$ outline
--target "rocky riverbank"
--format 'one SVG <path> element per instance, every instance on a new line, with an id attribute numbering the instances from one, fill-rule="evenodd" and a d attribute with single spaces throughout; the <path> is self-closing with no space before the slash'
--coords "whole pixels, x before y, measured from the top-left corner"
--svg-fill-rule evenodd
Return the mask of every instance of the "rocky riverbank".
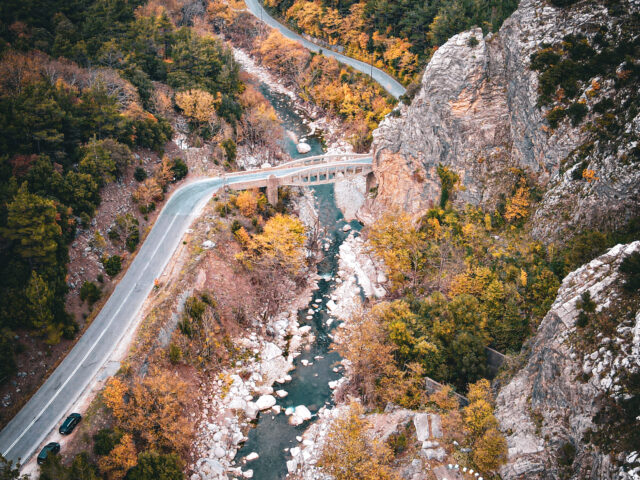
<path id="1" fill-rule="evenodd" d="M 344 140 L 343 127 L 338 119 L 329 117 L 321 108 L 314 104 L 304 101 L 290 88 L 285 85 L 283 81 L 277 78 L 259 64 L 255 58 L 244 50 L 232 45 L 234 57 L 244 70 L 260 83 L 264 83 L 273 91 L 288 97 L 294 105 L 296 113 L 302 118 L 302 122 L 310 129 L 310 136 L 320 132 L 327 147 L 326 153 L 353 153 L 353 146 Z"/>
<path id="2" fill-rule="evenodd" d="M 337 285 L 327 305 L 331 317 L 328 322 L 338 321 L 337 329 L 348 328 L 348 320 L 362 307 L 362 298 L 380 298 L 386 293 L 383 286 L 386 280 L 380 264 L 374 261 L 367 252 L 363 239 L 352 232 L 340 247 L 339 260 L 339 269 L 335 280 Z M 332 407 L 322 407 L 317 414 L 317 419 L 298 440 L 300 445 L 290 450 L 291 458 L 286 464 L 291 478 L 310 480 L 323 480 L 330 478 L 316 466 L 323 447 L 331 423 L 348 409 L 348 405 L 343 403 Z M 343 377 L 329 385 L 335 392 L 347 378 Z M 336 370 L 346 370 L 348 376 L 348 364 L 344 359 Z"/>
<path id="3" fill-rule="evenodd" d="M 229 475 L 251 479 L 254 475 L 249 463 L 239 465 L 233 460 L 240 445 L 247 439 L 246 434 L 252 421 L 260 414 L 280 414 L 280 407 L 276 405 L 276 396 L 282 397 L 287 395 L 285 383 L 292 378 L 287 373 L 294 368 L 293 361 L 299 354 L 304 345 L 313 342 L 313 336 L 309 334 L 311 328 L 298 325 L 297 310 L 309 302 L 311 289 L 291 303 L 291 310 L 272 319 L 261 332 L 257 329 L 233 340 L 237 347 L 254 354 L 245 360 L 239 360 L 231 367 L 224 370 L 207 385 L 203 386 L 207 393 L 194 447 L 198 457 L 190 466 L 192 480 L 218 480 L 227 479 Z M 249 455 L 248 461 L 257 457 Z"/>

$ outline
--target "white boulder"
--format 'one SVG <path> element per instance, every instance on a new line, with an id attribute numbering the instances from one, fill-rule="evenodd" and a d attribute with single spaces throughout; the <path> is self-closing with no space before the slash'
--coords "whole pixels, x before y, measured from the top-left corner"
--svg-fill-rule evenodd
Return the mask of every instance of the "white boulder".
<path id="1" fill-rule="evenodd" d="M 260 410 L 265 410 L 271 408 L 276 404 L 276 400 L 274 396 L 269 394 L 268 395 L 264 395 L 260 396 L 256 402 L 256 407 Z"/>
<path id="2" fill-rule="evenodd" d="M 297 150 L 300 154 L 304 154 L 310 152 L 311 148 L 312 147 L 308 144 L 304 142 L 301 142 L 297 144 Z"/>

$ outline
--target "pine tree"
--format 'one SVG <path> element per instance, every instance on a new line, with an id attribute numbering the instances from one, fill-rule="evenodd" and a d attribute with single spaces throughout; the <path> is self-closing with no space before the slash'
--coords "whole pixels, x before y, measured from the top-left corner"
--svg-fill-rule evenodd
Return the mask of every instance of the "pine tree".
<path id="1" fill-rule="evenodd" d="M 56 264 L 56 253 L 59 244 L 62 240 L 62 231 L 56 220 L 58 216 L 54 202 L 30 193 L 25 182 L 21 186 L 12 202 L 7 205 L 7 226 L 3 231 L 4 236 L 14 242 L 14 248 L 16 253 L 33 264 Z"/>
<path id="2" fill-rule="evenodd" d="M 33 270 L 25 292 L 27 300 L 27 310 L 31 325 L 35 329 L 43 333 L 52 323 L 54 319 L 51 307 L 52 306 L 53 294 L 40 275 L 34 270 Z"/>

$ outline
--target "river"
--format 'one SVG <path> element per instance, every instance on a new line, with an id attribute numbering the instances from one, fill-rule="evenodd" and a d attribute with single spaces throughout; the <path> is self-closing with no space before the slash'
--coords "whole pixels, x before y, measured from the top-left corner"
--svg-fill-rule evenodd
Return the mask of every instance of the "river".
<path id="1" fill-rule="evenodd" d="M 323 53 L 326 56 L 332 57 L 344 64 L 348 65 L 361 72 L 372 77 L 377 82 L 390 94 L 396 98 L 400 98 L 407 90 L 394 78 L 382 70 L 367 63 L 317 45 L 294 32 L 282 24 L 268 13 L 263 7 L 260 0 L 244 0 L 250 12 L 264 23 L 277 30 L 284 36 L 300 43 L 306 48 L 311 51 Z"/>
<path id="2" fill-rule="evenodd" d="M 286 461 L 291 458 L 287 450 L 299 444 L 295 437 L 301 435 L 308 426 L 308 421 L 297 427 L 289 424 L 289 418 L 284 412 L 285 408 L 305 405 L 314 416 L 321 407 L 331 403 L 332 393 L 327 383 L 341 377 L 332 370 L 341 357 L 330 351 L 330 332 L 335 325 L 327 326 L 328 315 L 326 305 L 335 286 L 334 277 L 337 272 L 339 247 L 349 234 L 341 229 L 346 223 L 334 200 L 333 185 L 322 185 L 313 187 L 319 219 L 327 237 L 331 239 L 330 246 L 317 268 L 321 279 L 309 306 L 299 312 L 299 323 L 311 326 L 316 339 L 309 349 L 305 349 L 296 360 L 291 382 L 280 387 L 288 392 L 288 396 L 277 401 L 283 412 L 276 415 L 269 411 L 261 413 L 255 426 L 249 433 L 247 441 L 237 454 L 236 460 L 240 465 L 243 458 L 251 452 L 259 453 L 259 459 L 247 463 L 243 468 L 254 470 L 254 478 L 261 480 L 274 480 L 283 479 L 287 473 Z M 294 158 L 323 153 L 321 135 L 311 135 L 303 119 L 294 109 L 289 98 L 270 90 L 264 83 L 260 88 L 262 92 L 272 104 L 283 122 L 283 127 L 299 138 L 305 138 L 312 151 L 302 156 L 297 152 L 295 142 L 287 135 L 283 141 L 288 153 Z M 349 223 L 355 231 L 360 229 L 360 224 L 356 221 Z M 307 320 L 309 308 L 315 309 L 311 320 Z M 309 362 L 308 366 L 303 366 L 303 360 Z M 314 306 L 315 301 L 321 302 Z"/>

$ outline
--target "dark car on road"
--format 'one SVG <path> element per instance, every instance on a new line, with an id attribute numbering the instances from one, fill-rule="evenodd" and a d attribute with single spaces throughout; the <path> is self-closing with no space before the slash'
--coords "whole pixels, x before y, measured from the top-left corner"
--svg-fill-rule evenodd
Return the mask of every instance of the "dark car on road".
<path id="1" fill-rule="evenodd" d="M 65 420 L 62 424 L 59 429 L 59 433 L 65 435 L 70 434 L 81 420 L 82 416 L 77 413 L 71 413 Z"/>
<path id="2" fill-rule="evenodd" d="M 51 442 L 44 446 L 37 458 L 37 463 L 41 465 L 45 463 L 49 455 L 54 455 L 60 452 L 60 444 L 56 442 Z"/>

